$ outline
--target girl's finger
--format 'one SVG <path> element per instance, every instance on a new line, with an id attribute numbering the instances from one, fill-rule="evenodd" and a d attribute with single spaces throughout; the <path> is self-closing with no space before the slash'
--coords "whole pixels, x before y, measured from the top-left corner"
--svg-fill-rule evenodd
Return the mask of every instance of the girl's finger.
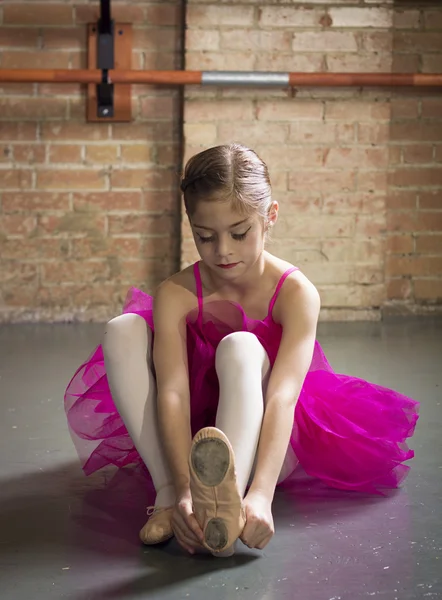
<path id="1" fill-rule="evenodd" d="M 186 524 L 187 526 L 196 538 L 196 540 L 201 544 L 204 540 L 204 534 L 196 519 L 195 515 L 193 513 L 189 515 L 186 515 Z"/>
<path id="2" fill-rule="evenodd" d="M 257 543 L 256 548 L 261 550 L 269 543 L 273 536 L 273 533 L 271 533 L 267 535 Z"/>

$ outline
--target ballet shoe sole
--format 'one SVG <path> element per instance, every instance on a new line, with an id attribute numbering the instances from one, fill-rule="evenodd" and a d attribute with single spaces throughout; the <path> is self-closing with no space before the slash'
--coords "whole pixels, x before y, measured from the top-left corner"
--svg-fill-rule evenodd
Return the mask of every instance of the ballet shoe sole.
<path id="1" fill-rule="evenodd" d="M 215 487 L 220 485 L 224 480 L 230 466 L 230 451 L 224 441 L 218 438 L 204 438 L 195 443 L 191 451 L 191 456 L 192 466 L 195 474 L 201 483 L 208 487 Z M 204 540 L 206 545 L 209 549 L 217 552 L 221 551 L 226 547 L 228 540 L 228 531 L 223 519 L 215 517 L 209 520 L 204 531 Z"/>

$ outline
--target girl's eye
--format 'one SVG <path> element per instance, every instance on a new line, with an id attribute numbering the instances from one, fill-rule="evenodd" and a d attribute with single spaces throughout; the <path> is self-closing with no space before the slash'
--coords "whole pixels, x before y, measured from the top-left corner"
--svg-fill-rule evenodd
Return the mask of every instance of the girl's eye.
<path id="1" fill-rule="evenodd" d="M 248 232 L 250 231 L 251 227 L 244 232 L 245 233 L 239 234 L 232 234 L 232 238 L 238 241 L 240 241 L 244 240 Z"/>
<path id="2" fill-rule="evenodd" d="M 214 237 L 213 236 L 209 237 L 203 237 L 199 235 L 198 234 L 199 240 L 200 238 L 201 243 L 209 243 L 214 241 Z"/>

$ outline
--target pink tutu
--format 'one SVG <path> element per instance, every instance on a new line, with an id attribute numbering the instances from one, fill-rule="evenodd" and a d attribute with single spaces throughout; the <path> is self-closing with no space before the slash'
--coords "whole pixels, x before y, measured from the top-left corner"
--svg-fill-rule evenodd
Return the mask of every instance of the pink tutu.
<path id="1" fill-rule="evenodd" d="M 378 494 L 382 488 L 396 488 L 406 475 L 409 467 L 403 464 L 415 454 L 406 446 L 406 439 L 412 436 L 418 417 L 418 403 L 404 395 L 357 378 L 335 373 L 330 366 L 318 342 L 316 342 L 313 359 L 296 406 L 293 428 L 290 442 L 305 472 L 335 488 Z M 121 467 L 142 462 L 116 409 L 108 385 L 101 345 L 77 371 L 68 386 L 65 396 L 65 406 L 70 430 L 86 475 L 110 464 Z M 215 424 L 218 399 L 218 382 L 214 365 L 215 351 L 222 338 L 235 331 L 248 331 L 256 335 L 267 352 L 272 366 L 275 361 L 283 329 L 271 318 L 271 309 L 280 286 L 278 286 L 267 317 L 262 321 L 248 318 L 239 304 L 225 301 L 202 304 L 187 316 L 187 339 L 191 405 L 191 426 L 193 435 L 201 428 Z M 143 317 L 153 331 L 152 305 L 153 298 L 141 291 L 132 287 L 123 310 L 124 313 L 135 313 Z"/>

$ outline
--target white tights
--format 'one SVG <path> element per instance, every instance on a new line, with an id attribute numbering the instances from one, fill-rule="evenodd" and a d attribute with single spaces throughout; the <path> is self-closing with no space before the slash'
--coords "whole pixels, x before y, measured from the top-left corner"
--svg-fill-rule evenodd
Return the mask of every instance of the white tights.
<path id="1" fill-rule="evenodd" d="M 171 473 L 167 465 L 159 431 L 156 406 L 156 386 L 152 371 L 151 341 L 152 335 L 143 318 L 134 314 L 124 314 L 113 319 L 107 325 L 102 345 L 108 380 L 113 400 L 135 446 L 151 475 L 157 495 L 155 505 L 160 506 L 171 506 L 175 497 Z M 265 350 L 253 334 L 246 332 L 238 332 L 226 336 L 219 344 L 216 354 L 216 368 L 220 389 L 216 426 L 226 434 L 234 450 L 239 491 L 243 496 L 252 473 L 263 419 L 265 390 L 270 372 L 270 363 Z M 279 479 L 283 479 L 291 473 L 297 461 L 290 444 Z"/>

